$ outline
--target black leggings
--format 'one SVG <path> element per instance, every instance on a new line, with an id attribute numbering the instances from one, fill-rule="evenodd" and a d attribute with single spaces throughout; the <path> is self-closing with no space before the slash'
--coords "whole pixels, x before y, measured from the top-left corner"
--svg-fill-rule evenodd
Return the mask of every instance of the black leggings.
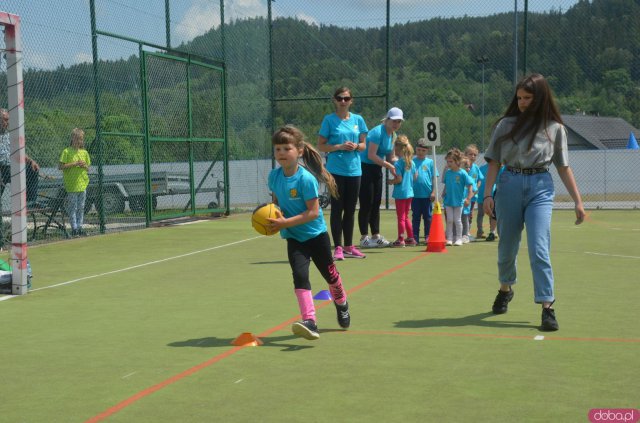
<path id="1" fill-rule="evenodd" d="M 312 260 L 326 282 L 332 284 L 338 281 L 340 276 L 334 263 L 332 255 L 330 238 L 326 231 L 316 237 L 303 242 L 290 238 L 287 239 L 287 248 L 289 261 L 292 271 L 294 285 L 295 289 L 300 289 L 311 290 L 311 285 L 309 277 L 309 271 L 310 261 Z"/>
<path id="2" fill-rule="evenodd" d="M 333 241 L 335 246 L 349 246 L 353 245 L 353 238 L 354 220 L 356 205 L 358 200 L 361 176 L 348 177 L 350 176 L 333 175 L 338 188 L 339 199 L 331 198 L 331 204 L 330 223 Z M 344 244 L 341 242 L 344 234 Z"/>
<path id="3" fill-rule="evenodd" d="M 359 198 L 360 206 L 358 214 L 358 221 L 360 234 L 364 235 L 368 233 L 368 226 L 370 226 L 372 235 L 380 233 L 380 208 L 382 197 L 382 168 L 375 164 L 361 163 L 362 173 Z"/>

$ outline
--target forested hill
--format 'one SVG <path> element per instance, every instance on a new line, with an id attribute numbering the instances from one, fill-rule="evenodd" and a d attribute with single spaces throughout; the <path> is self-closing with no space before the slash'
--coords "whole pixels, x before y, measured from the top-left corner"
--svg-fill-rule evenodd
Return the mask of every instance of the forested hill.
<path id="1" fill-rule="evenodd" d="M 559 10 L 541 14 L 530 13 L 528 20 L 528 64 L 533 68 L 543 69 L 559 81 L 555 89 L 558 94 L 569 94 L 590 84 L 602 83 L 607 71 L 625 69 L 631 81 L 640 81 L 640 10 L 640 0 L 582 0 L 566 11 Z M 458 77 L 460 71 L 469 76 L 476 76 L 478 68 L 476 58 L 481 55 L 490 56 L 488 67 L 509 77 L 512 73 L 513 53 L 513 14 L 506 13 L 483 17 L 437 18 L 424 21 L 394 25 L 391 32 L 392 69 L 416 70 L 440 76 Z M 384 64 L 385 30 L 380 28 L 366 29 L 311 25 L 303 21 L 287 18 L 274 20 L 274 33 L 276 81 L 303 75 L 310 79 L 314 73 L 312 69 L 348 61 L 351 72 L 379 72 Z M 92 90 L 92 66 L 86 63 L 51 71 L 26 70 L 25 86 L 40 86 L 45 79 L 50 89 L 29 93 L 38 98 L 52 97 L 62 92 L 80 92 Z M 219 43 L 220 36 L 219 29 L 214 29 L 180 48 L 214 58 L 221 57 L 220 51 L 213 51 Z M 263 18 L 231 22 L 226 28 L 228 40 L 248 40 L 251 33 L 264 36 L 257 28 L 267 28 Z M 130 81 L 132 68 L 137 65 L 137 58 L 103 63 L 103 73 L 114 81 Z M 228 55 L 252 55 L 251 46 L 244 44 L 227 50 Z M 126 84 L 120 86 L 108 84 L 106 88 L 114 91 L 131 89 Z M 279 66 L 279 59 L 287 59 L 286 66 Z M 284 91 L 282 95 L 297 95 L 301 93 Z M 316 80 L 326 80 L 319 75 Z M 311 84 L 306 91 L 315 88 Z M 519 37 L 523 38 L 521 27 Z M 70 81 L 69 74 L 75 77 Z M 336 77 L 333 69 L 332 78 Z"/>
<path id="2" fill-rule="evenodd" d="M 390 92 L 391 102 L 399 102 L 410 116 L 440 116 L 462 123 L 449 138 L 468 139 L 478 134 L 481 88 L 481 67 L 476 61 L 480 55 L 488 58 L 485 68 L 487 122 L 501 113 L 512 93 L 513 73 L 513 13 L 506 13 L 482 17 L 439 18 L 394 25 L 391 29 Z M 564 113 L 576 111 L 621 117 L 640 127 L 640 18 L 640 0 L 581 0 L 570 9 L 528 14 L 527 70 L 541 72 L 550 79 Z M 274 91 L 277 98 L 328 97 L 335 87 L 347 83 L 359 95 L 384 93 L 386 33 L 384 28 L 348 28 L 313 24 L 290 18 L 278 18 L 273 23 L 274 49 Z M 263 17 L 232 22 L 225 27 L 226 49 L 231 94 L 235 84 L 259 97 L 254 102 L 268 102 L 268 89 L 263 89 L 268 73 L 267 22 Z M 52 104 L 78 105 L 85 112 L 92 107 L 93 77 L 91 64 L 81 64 L 49 71 L 25 70 L 26 101 L 37 101 L 37 109 L 41 112 Z M 121 110 L 139 114 L 139 106 L 130 100 L 140 94 L 137 57 L 126 59 L 101 63 L 102 87 L 112 102 L 124 97 L 128 102 Z M 221 58 L 221 33 L 219 27 L 178 48 L 214 59 Z M 319 123 L 317 104 L 297 104 L 279 108 L 289 121 Z M 250 110 L 236 109 L 230 119 L 230 135 L 242 139 L 246 128 L 256 124 Z M 361 111 L 369 120 L 384 113 L 379 107 L 360 102 Z M 421 135 L 421 122 L 409 122 L 403 128 L 413 137 Z M 524 40 L 521 14 L 519 40 Z M 314 134 L 317 129 L 309 125 L 306 130 Z M 263 86 L 250 92 L 252 84 Z M 520 45 L 519 69 L 523 59 Z"/>

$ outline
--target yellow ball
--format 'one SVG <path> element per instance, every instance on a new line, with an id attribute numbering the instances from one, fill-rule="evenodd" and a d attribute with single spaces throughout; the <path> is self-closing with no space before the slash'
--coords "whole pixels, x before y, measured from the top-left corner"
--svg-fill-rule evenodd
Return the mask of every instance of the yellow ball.
<path id="1" fill-rule="evenodd" d="M 263 235 L 272 235 L 278 232 L 278 230 L 272 231 L 270 228 L 270 223 L 268 219 L 271 218 L 273 219 L 278 217 L 279 209 L 275 204 L 271 203 L 266 203 L 259 206 L 253 211 L 252 218 L 252 225 L 255 230 L 259 233 Z"/>

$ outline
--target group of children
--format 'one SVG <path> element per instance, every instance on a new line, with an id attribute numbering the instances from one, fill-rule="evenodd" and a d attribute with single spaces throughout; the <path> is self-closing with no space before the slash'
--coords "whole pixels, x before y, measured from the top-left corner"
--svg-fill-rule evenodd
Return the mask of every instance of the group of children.
<path id="1" fill-rule="evenodd" d="M 456 148 L 449 150 L 446 156 L 446 164 L 443 177 L 444 187 L 443 194 L 447 224 L 446 237 L 446 245 L 459 246 L 468 243 L 475 238 L 470 234 L 474 207 L 478 202 L 477 230 L 476 238 L 485 238 L 483 227 L 484 216 L 482 195 L 477 194 L 484 192 L 484 184 L 487 165 L 483 165 L 484 169 L 475 164 L 479 151 L 476 145 L 470 143 L 463 152 Z M 486 239 L 488 241 L 494 241 L 496 237 L 496 222 L 494 217 L 490 215 L 490 232 Z"/>
<path id="2" fill-rule="evenodd" d="M 394 198 L 398 223 L 398 239 L 390 245 L 396 247 L 414 246 L 419 244 L 419 237 L 421 220 L 424 220 L 424 245 L 428 243 L 431 221 L 431 210 L 435 195 L 432 189 L 439 175 L 435 170 L 433 160 L 427 157 L 428 149 L 424 139 L 418 140 L 415 158 L 413 149 L 406 136 L 400 134 L 394 144 L 394 152 L 398 159 L 395 163 L 395 171 L 387 183 L 394 186 L 392 197 Z M 444 186 L 442 194 L 446 218 L 446 245 L 459 246 L 470 242 L 473 238 L 471 232 L 472 214 L 475 204 L 479 203 L 477 226 L 477 238 L 484 238 L 482 205 L 478 198 L 478 193 L 483 191 L 484 174 L 479 166 L 475 163 L 479 152 L 477 146 L 470 143 L 463 152 L 456 148 L 449 150 L 445 157 L 446 161 L 442 179 Z M 489 241 L 495 240 L 495 219 L 491 218 L 489 236 L 485 238 Z M 409 220 L 409 209 L 413 210 L 413 219 Z"/>

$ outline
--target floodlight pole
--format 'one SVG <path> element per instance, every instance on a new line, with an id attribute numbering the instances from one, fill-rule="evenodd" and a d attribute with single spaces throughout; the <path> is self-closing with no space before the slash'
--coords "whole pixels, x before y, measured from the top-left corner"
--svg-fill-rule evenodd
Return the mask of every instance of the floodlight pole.
<path id="1" fill-rule="evenodd" d="M 26 295 L 28 290 L 27 266 L 28 262 L 27 251 L 27 215 L 26 192 L 25 161 L 24 104 L 22 54 L 22 48 L 20 32 L 20 16 L 0 11 L 0 23 L 5 29 L 5 38 L 7 69 L 7 85 L 9 120 L 10 148 L 10 170 L 12 175 L 11 192 L 11 228 L 12 232 L 11 243 L 12 295 Z"/>
<path id="2" fill-rule="evenodd" d="M 485 146 L 485 64 L 490 60 L 485 56 L 481 56 L 476 59 L 477 63 L 481 64 L 482 72 L 481 70 L 482 76 L 482 83 L 481 102 L 481 106 L 482 126 L 481 130 L 482 134 L 481 139 L 481 151 L 484 152 Z"/>

